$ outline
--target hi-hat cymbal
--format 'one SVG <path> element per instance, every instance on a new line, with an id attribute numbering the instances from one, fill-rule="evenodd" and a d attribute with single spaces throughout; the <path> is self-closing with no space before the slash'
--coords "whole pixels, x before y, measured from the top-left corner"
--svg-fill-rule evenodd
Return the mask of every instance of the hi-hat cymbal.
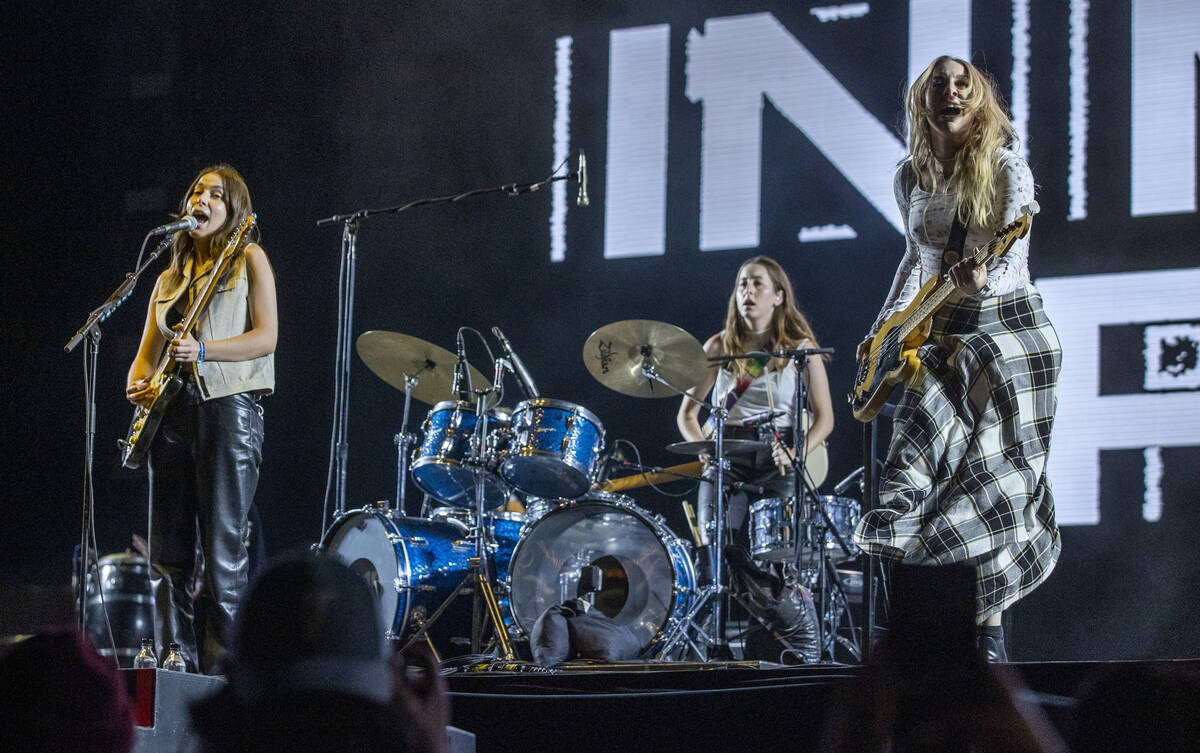
<path id="1" fill-rule="evenodd" d="M 666 446 L 667 451 L 678 454 L 695 455 L 704 454 L 715 455 L 716 445 L 715 440 L 700 440 L 694 441 L 677 442 Z M 723 441 L 723 450 L 726 455 L 752 454 L 764 450 L 769 450 L 772 445 L 760 441 L 730 438 Z"/>
<path id="2" fill-rule="evenodd" d="M 411 390 L 411 396 L 415 399 L 432 405 L 444 400 L 455 399 L 452 389 L 457 357 L 454 353 L 421 339 L 400 333 L 385 331 L 369 331 L 361 334 L 356 341 L 357 354 L 371 370 L 388 384 L 402 391 L 406 389 L 405 375 L 416 378 L 417 382 Z M 478 390 L 490 388 L 490 381 L 480 372 L 472 366 L 470 372 L 473 387 Z"/>
<path id="3" fill-rule="evenodd" d="M 657 321 L 636 319 L 615 322 L 599 328 L 588 337 L 583 348 L 583 358 L 588 371 L 605 386 L 623 394 L 638 397 L 672 397 L 694 386 L 708 366 L 703 348 L 693 336 L 677 326 Z M 662 379 L 680 392 L 676 392 L 643 375 L 643 363 L 651 365 Z"/>

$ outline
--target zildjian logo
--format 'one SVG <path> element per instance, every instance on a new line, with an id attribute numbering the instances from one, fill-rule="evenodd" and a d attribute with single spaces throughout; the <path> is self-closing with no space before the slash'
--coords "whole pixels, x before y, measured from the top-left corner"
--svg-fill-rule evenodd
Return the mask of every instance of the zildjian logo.
<path id="1" fill-rule="evenodd" d="M 602 340 L 598 342 L 598 351 L 600 360 L 601 372 L 607 374 L 609 370 L 609 365 L 614 356 L 612 342 L 606 342 Z"/>

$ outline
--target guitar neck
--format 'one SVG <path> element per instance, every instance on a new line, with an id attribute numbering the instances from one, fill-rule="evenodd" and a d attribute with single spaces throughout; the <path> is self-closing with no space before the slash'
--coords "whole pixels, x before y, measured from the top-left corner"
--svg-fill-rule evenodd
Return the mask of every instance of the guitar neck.
<path id="1" fill-rule="evenodd" d="M 934 289 L 912 313 L 898 329 L 898 336 L 902 340 L 911 334 L 913 330 L 920 326 L 935 313 L 956 288 L 946 274 Z M 985 247 L 972 254 L 972 258 L 976 266 L 987 264 L 995 254 L 995 248 L 1001 239 L 993 238 Z"/>

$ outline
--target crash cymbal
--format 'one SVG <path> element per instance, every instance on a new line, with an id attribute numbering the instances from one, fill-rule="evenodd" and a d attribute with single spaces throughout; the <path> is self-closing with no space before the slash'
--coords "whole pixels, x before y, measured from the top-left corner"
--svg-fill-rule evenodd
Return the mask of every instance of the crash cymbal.
<path id="1" fill-rule="evenodd" d="M 715 440 L 700 440 L 674 443 L 666 446 L 666 450 L 673 453 L 691 455 L 706 454 L 716 456 Z M 764 450 L 768 450 L 772 447 L 769 443 L 752 440 L 736 439 L 725 439 L 723 443 L 723 450 L 726 455 L 752 454 Z"/>
<path id="2" fill-rule="evenodd" d="M 673 397 L 695 385 L 708 366 L 704 350 L 695 338 L 679 327 L 658 321 L 633 319 L 614 322 L 598 329 L 587 338 L 583 350 L 583 358 L 588 371 L 605 386 L 623 394 L 638 397 Z M 674 391 L 646 377 L 642 372 L 644 361 L 652 365 L 660 377 L 679 391 Z"/>
<path id="3" fill-rule="evenodd" d="M 402 391 L 406 390 L 405 375 L 418 379 L 410 394 L 414 399 L 430 404 L 456 398 L 452 392 L 456 354 L 421 339 L 400 333 L 385 331 L 369 331 L 361 334 L 356 341 L 357 353 L 370 370 L 390 385 Z M 476 389 L 485 389 L 491 386 L 489 380 L 475 368 L 470 367 L 472 386 Z"/>

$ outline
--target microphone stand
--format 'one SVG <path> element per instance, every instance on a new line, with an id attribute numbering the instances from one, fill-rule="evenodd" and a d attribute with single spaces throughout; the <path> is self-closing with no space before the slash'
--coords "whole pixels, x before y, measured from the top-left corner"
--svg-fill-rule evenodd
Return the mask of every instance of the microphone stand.
<path id="1" fill-rule="evenodd" d="M 468 573 L 457 586 L 411 637 L 401 650 L 406 649 L 426 636 L 429 630 L 456 598 L 469 588 L 472 593 L 472 619 L 471 652 L 476 655 L 480 652 L 487 623 L 493 627 L 501 658 L 512 661 L 515 656 L 492 584 L 493 580 L 490 559 L 492 547 L 491 530 L 487 523 L 485 504 L 486 464 L 490 449 L 487 444 L 487 422 L 488 396 L 499 391 L 505 370 L 512 367 L 504 358 L 495 359 L 495 373 L 492 387 L 474 390 L 476 421 L 468 463 L 473 467 L 475 486 L 474 512 L 475 520 L 469 534 L 475 545 L 475 555 L 469 559 Z M 486 609 L 486 622 L 481 618 Z"/>
<path id="2" fill-rule="evenodd" d="M 85 405 L 84 490 L 82 507 L 80 553 L 76 574 L 78 587 L 77 602 L 78 615 L 77 624 L 80 634 L 86 637 L 86 595 L 87 575 L 95 559 L 89 547 L 89 534 L 92 530 L 94 509 L 94 455 L 96 424 L 96 399 L 95 395 L 97 368 L 101 335 L 100 326 L 132 293 L 141 274 L 170 246 L 174 236 L 170 234 L 155 248 L 145 262 L 136 267 L 106 300 L 90 313 L 84 324 L 69 340 L 64 347 L 65 352 L 70 353 L 85 337 L 89 340 L 84 352 L 84 379 Z M 139 254 L 139 262 L 144 254 L 146 245 L 152 234 L 148 234 L 144 239 Z M 103 604 L 102 583 L 97 583 Z"/>
<path id="3" fill-rule="evenodd" d="M 807 473 L 804 449 L 808 422 L 802 420 L 804 407 L 807 403 L 806 386 L 802 377 L 809 356 L 833 355 L 833 348 L 782 350 L 772 356 L 792 358 L 797 374 L 792 415 L 794 455 L 790 461 L 795 480 L 791 524 L 796 543 L 793 568 L 799 571 L 806 543 L 815 547 L 814 558 L 818 562 L 817 587 L 822 595 L 817 623 L 818 643 L 823 653 L 827 651 L 831 660 L 835 635 L 825 636 L 827 616 L 831 630 L 836 630 L 832 614 L 834 600 L 831 585 L 835 587 L 842 602 L 847 602 L 825 544 L 826 532 L 830 533 L 847 556 L 853 552 L 832 521 Z M 799 536 L 801 520 L 801 501 L 808 495 L 819 518 L 815 537 L 803 537 Z M 859 654 L 859 649 L 852 645 L 847 647 L 852 654 Z"/>
<path id="4" fill-rule="evenodd" d="M 423 198 L 404 204 L 375 209 L 363 209 L 350 213 L 338 214 L 318 220 L 317 227 L 341 223 L 343 227 L 341 252 L 342 256 L 338 287 L 339 303 L 335 365 L 333 425 L 330 450 L 331 454 L 325 496 L 325 503 L 320 540 L 325 539 L 331 483 L 337 483 L 334 490 L 335 517 L 343 513 L 346 507 L 346 474 L 349 448 L 347 428 L 349 411 L 349 390 L 351 359 L 352 324 L 354 301 L 356 241 L 360 221 L 371 216 L 386 214 L 398 214 L 416 207 L 456 203 L 475 196 L 498 194 L 514 196 L 535 192 L 554 182 L 573 179 L 581 182 L 581 189 L 586 176 L 585 167 L 563 175 L 554 175 L 533 183 L 512 183 L 490 188 L 474 189 L 447 196 Z M 579 205 L 586 206 L 586 193 L 581 190 Z"/>

